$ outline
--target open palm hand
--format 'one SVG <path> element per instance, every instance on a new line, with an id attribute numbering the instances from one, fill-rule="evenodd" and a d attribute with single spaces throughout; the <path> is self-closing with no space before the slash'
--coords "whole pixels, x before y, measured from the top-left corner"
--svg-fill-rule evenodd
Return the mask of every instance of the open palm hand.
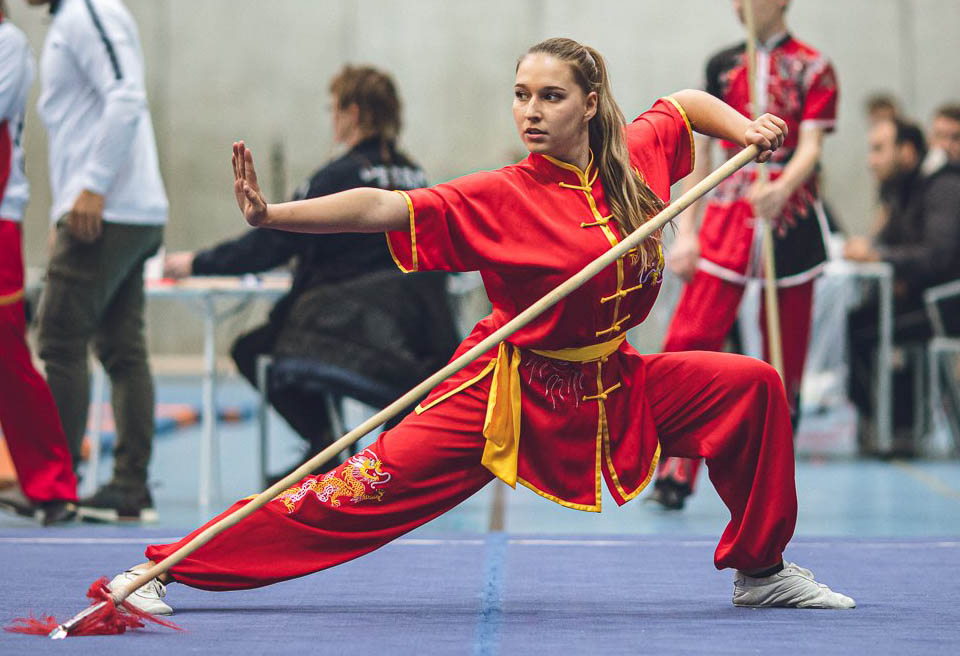
<path id="1" fill-rule="evenodd" d="M 247 223 L 253 226 L 262 225 L 266 219 L 267 213 L 267 203 L 259 187 L 251 150 L 245 146 L 243 141 L 233 143 L 232 163 L 234 174 L 234 190 L 238 205 Z"/>

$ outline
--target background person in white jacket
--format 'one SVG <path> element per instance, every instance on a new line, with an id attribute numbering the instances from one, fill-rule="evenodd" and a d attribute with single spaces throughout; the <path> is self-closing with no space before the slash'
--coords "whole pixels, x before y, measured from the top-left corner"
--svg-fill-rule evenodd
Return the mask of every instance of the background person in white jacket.
<path id="1" fill-rule="evenodd" d="M 27 96 L 33 80 L 35 67 L 26 36 L 6 19 L 4 3 L 0 0 L 0 425 L 16 471 L 19 485 L 0 490 L 0 506 L 24 515 L 35 516 L 37 511 L 45 525 L 67 521 L 74 516 L 73 504 L 76 500 L 76 481 L 67 444 L 49 388 L 33 364 L 25 338 L 24 281 L 21 222 L 29 191 L 23 165 L 23 152 L 20 145 Z"/>
<path id="2" fill-rule="evenodd" d="M 32 5 L 49 5 L 52 16 L 41 58 L 41 94 L 37 107 L 48 131 L 52 203 L 51 218 L 56 226 L 56 236 L 39 311 L 39 350 L 75 462 L 79 458 L 89 402 L 89 378 L 86 355 L 90 340 L 109 377 L 117 432 L 113 480 L 79 504 L 80 517 L 108 521 L 120 519 L 149 520 L 156 516 L 146 483 L 153 433 L 154 392 L 144 334 L 143 263 L 160 247 L 168 206 L 158 166 L 155 140 L 145 94 L 143 57 L 136 24 L 120 0 L 28 0 Z"/>

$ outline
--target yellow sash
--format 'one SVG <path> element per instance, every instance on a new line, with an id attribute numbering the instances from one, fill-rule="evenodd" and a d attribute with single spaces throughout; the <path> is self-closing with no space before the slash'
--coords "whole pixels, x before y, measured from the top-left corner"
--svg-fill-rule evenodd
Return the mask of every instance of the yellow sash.
<path id="1" fill-rule="evenodd" d="M 516 487 L 521 411 L 521 387 L 519 373 L 520 349 L 503 341 L 499 347 L 493 370 L 493 376 L 483 430 L 486 441 L 481 463 L 496 476 L 512 487 Z M 589 346 L 550 351 L 530 349 L 534 353 L 548 358 L 572 362 L 589 362 L 599 360 L 616 352 L 625 339 L 624 334 L 612 340 Z"/>

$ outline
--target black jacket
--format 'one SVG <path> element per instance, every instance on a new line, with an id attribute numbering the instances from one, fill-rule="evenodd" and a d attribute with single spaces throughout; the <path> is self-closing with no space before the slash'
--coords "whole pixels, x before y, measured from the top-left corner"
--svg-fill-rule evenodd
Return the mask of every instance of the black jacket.
<path id="1" fill-rule="evenodd" d="M 925 289 L 960 277 L 960 165 L 948 164 L 927 178 L 922 178 L 918 173 L 902 176 L 884 187 L 881 194 L 889 206 L 890 218 L 878 236 L 877 242 L 882 259 L 892 264 L 896 281 L 905 284 L 907 296 L 922 303 L 922 294 Z"/>
<path id="2" fill-rule="evenodd" d="M 351 233 L 316 235 L 255 228 L 238 238 L 197 253 L 193 262 L 193 274 L 198 275 L 237 275 L 267 271 L 286 264 L 296 256 L 291 293 L 280 301 L 274 311 L 278 316 L 288 309 L 292 300 L 306 289 L 317 284 L 334 283 L 378 270 L 398 270 L 387 250 L 384 235 Z M 368 186 L 390 189 L 411 189 L 426 186 L 427 181 L 422 169 L 390 145 L 385 159 L 379 139 L 371 139 L 363 142 L 317 171 L 294 192 L 292 200 L 299 200 L 327 195 L 354 188 Z"/>
<path id="3" fill-rule="evenodd" d="M 444 365 L 459 343 L 445 292 L 446 274 L 435 273 L 402 275 L 392 260 L 383 234 L 343 234 L 315 235 L 254 228 L 240 237 L 196 254 L 193 264 L 194 275 L 234 275 L 267 271 L 296 259 L 291 291 L 276 304 L 268 319 L 275 332 L 274 355 L 312 357 L 397 385 L 410 386 Z M 392 189 L 414 189 L 428 184 L 422 169 L 389 144 L 373 139 L 362 142 L 318 171 L 294 194 L 294 200 L 316 197 L 364 186 Z"/>

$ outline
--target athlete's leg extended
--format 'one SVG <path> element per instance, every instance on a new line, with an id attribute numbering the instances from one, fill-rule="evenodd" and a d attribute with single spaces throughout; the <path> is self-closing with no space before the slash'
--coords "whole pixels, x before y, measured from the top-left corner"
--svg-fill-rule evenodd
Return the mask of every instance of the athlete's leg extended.
<path id="1" fill-rule="evenodd" d="M 171 569 L 171 579 L 194 587 L 212 590 L 253 588 L 319 571 L 368 553 L 449 510 L 479 490 L 494 477 L 480 464 L 484 441 L 481 431 L 489 383 L 483 380 L 420 415 L 411 414 L 395 428 L 381 435 L 374 444 L 327 474 L 305 478 L 239 524 L 221 533 Z M 150 546 L 146 551 L 147 558 L 157 562 L 173 552 L 204 527 L 175 544 Z M 247 501 L 242 500 L 229 509 L 230 513 Z"/>

